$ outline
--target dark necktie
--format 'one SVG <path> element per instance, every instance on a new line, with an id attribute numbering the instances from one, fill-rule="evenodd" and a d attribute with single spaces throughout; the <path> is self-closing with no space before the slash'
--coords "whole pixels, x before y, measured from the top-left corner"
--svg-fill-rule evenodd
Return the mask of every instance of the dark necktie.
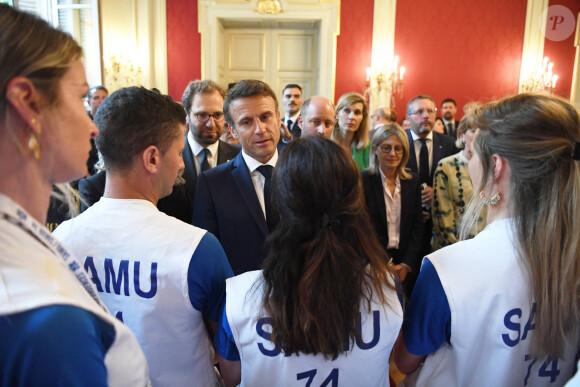
<path id="1" fill-rule="evenodd" d="M 291 121 L 293 120 L 288 120 L 287 123 L 287 128 L 290 133 L 291 131 L 293 122 Z"/>
<path id="2" fill-rule="evenodd" d="M 420 183 L 427 183 L 429 179 L 429 157 L 427 145 L 425 139 L 418 139 L 421 143 L 420 155 L 419 160 L 420 160 L 419 167 L 419 171 Z"/>
<path id="3" fill-rule="evenodd" d="M 268 226 L 269 231 L 272 232 L 276 226 L 277 222 L 275 211 L 273 210 L 271 202 L 271 188 L 270 183 L 271 179 L 271 175 L 273 171 L 273 167 L 269 165 L 262 165 L 256 169 L 263 175 L 265 179 L 264 186 L 264 204 L 266 212 L 266 219 Z"/>
<path id="4" fill-rule="evenodd" d="M 448 135 L 455 137 L 454 136 L 454 125 L 451 123 L 449 123 L 448 126 Z"/>
<path id="5" fill-rule="evenodd" d="M 202 172 L 210 169 L 209 161 L 208 159 L 210 155 L 210 153 L 208 149 L 204 147 L 202 151 L 203 153 L 202 159 L 200 164 L 201 166 L 201 170 Z"/>

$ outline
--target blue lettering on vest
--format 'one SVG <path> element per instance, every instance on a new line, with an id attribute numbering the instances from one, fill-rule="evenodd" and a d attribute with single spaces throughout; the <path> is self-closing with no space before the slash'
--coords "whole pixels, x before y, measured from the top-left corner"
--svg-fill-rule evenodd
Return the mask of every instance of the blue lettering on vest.
<path id="1" fill-rule="evenodd" d="M 522 334 L 521 341 L 522 341 L 526 339 L 529 331 L 535 329 L 535 324 L 534 322 L 536 305 L 537 304 L 533 303 L 531 309 L 530 315 L 524 329 L 523 336 Z"/>
<path id="2" fill-rule="evenodd" d="M 122 322 L 124 322 L 123 319 L 123 313 L 124 312 L 120 311 L 116 313 L 115 316 L 116 318 Z"/>
<path id="3" fill-rule="evenodd" d="M 380 337 L 380 315 L 379 311 L 373 311 L 373 337 L 371 341 L 367 343 L 364 342 L 362 338 L 362 316 L 359 312 L 359 317 L 357 325 L 357 329 L 361 337 L 360 341 L 357 337 L 356 342 L 357 346 L 362 350 L 367 350 L 372 348 L 376 346 L 379 341 Z"/>
<path id="4" fill-rule="evenodd" d="M 502 334 L 502 338 L 505 344 L 509 346 L 509 347 L 513 347 L 519 343 L 520 339 L 520 326 L 519 322 L 513 322 L 512 317 L 516 316 L 519 320 L 522 316 L 522 311 L 518 308 L 514 308 L 506 313 L 504 317 L 504 324 L 507 329 L 517 332 L 517 338 L 512 340 L 509 334 Z"/>
<path id="5" fill-rule="evenodd" d="M 140 285 L 140 261 L 136 261 L 134 264 L 134 284 L 135 292 L 141 297 L 150 299 L 156 295 L 157 289 L 157 263 L 153 261 L 151 265 L 150 280 L 151 286 L 149 291 L 147 292 L 142 291 Z"/>
<path id="6" fill-rule="evenodd" d="M 91 279 L 95 285 L 98 291 L 102 293 L 103 289 L 97 273 L 96 269 L 94 265 L 93 257 L 89 256 L 87 256 L 85 260 L 84 267 L 85 271 L 86 271 L 91 274 Z"/>
<path id="7" fill-rule="evenodd" d="M 124 293 L 125 296 L 129 296 L 129 283 L 128 279 L 129 273 L 128 266 L 129 268 L 129 260 L 121 260 L 119 265 L 119 269 L 118 278 L 115 274 L 115 270 L 113 266 L 113 260 L 109 258 L 105 258 L 104 264 L 105 272 L 105 288 L 107 293 L 111 293 L 110 287 L 111 281 L 113 284 L 113 290 L 115 294 L 120 295 L 121 293 L 121 285 L 123 285 Z"/>
<path id="8" fill-rule="evenodd" d="M 269 341 L 271 344 L 271 333 L 264 330 L 264 325 L 272 326 L 272 318 L 268 317 L 263 318 L 259 319 L 256 325 L 256 331 L 258 335 L 264 339 Z M 270 357 L 274 357 L 280 354 L 280 349 L 279 351 L 274 344 L 274 348 L 270 350 L 266 349 L 262 343 L 258 343 L 258 347 L 261 353 L 265 355 Z"/>
<path id="9" fill-rule="evenodd" d="M 521 321 L 523 313 L 520 308 L 515 308 L 507 312 L 504 318 L 504 324 L 507 329 L 517 333 L 517 336 L 513 339 L 511 338 L 509 333 L 502 334 L 502 339 L 507 346 L 512 347 L 516 346 L 519 342 L 524 340 L 527 338 L 530 331 L 535 329 L 535 325 L 534 321 L 536 308 L 535 303 L 533 303 L 526 324 L 521 331 L 522 325 Z"/>

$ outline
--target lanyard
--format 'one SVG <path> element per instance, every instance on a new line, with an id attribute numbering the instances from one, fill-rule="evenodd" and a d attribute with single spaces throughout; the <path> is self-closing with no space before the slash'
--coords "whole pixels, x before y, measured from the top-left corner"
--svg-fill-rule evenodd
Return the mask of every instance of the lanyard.
<path id="1" fill-rule="evenodd" d="M 43 226 L 12 200 L 4 195 L 0 194 L 0 218 L 4 219 L 18 226 L 35 238 L 52 251 L 53 254 L 61 258 L 64 263 L 73 273 L 96 303 L 104 309 L 108 315 L 108 310 L 99 297 L 96 289 L 92 281 L 84 270 L 67 248 L 63 245 Z"/>

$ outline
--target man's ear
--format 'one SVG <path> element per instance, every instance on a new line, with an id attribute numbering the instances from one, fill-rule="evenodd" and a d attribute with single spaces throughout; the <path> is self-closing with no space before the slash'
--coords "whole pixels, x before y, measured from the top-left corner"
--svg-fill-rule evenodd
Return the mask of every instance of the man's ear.
<path id="1" fill-rule="evenodd" d="M 298 124 L 300 127 L 301 129 L 303 124 L 303 120 L 302 116 L 299 116 L 297 120 Z"/>
<path id="2" fill-rule="evenodd" d="M 233 137 L 237 139 L 239 139 L 239 138 L 236 131 L 232 125 L 228 124 L 227 123 L 228 127 L 228 128 L 232 136 Z"/>
<path id="3" fill-rule="evenodd" d="M 22 120 L 31 130 L 39 135 L 41 134 L 41 125 L 38 119 L 40 112 L 39 108 L 40 100 L 40 94 L 32 82 L 27 77 L 17 76 L 10 80 L 6 88 L 6 97 L 10 105 L 17 113 Z"/>
<path id="4" fill-rule="evenodd" d="M 153 145 L 149 145 L 141 154 L 141 161 L 145 169 L 151 174 L 157 174 L 159 170 L 159 166 L 161 159 L 161 153 L 157 147 Z"/>

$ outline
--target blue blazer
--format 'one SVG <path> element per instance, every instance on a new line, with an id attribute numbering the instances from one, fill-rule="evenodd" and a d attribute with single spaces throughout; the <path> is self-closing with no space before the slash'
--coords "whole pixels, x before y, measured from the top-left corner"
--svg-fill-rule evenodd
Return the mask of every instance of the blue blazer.
<path id="1" fill-rule="evenodd" d="M 260 269 L 265 256 L 264 242 L 269 233 L 268 227 L 246 164 L 240 152 L 236 158 L 226 163 L 204 172 L 199 176 L 194 203 L 193 218 L 192 224 L 207 230 L 215 235 L 221 243 L 235 275 L 248 271 Z"/>
<path id="2" fill-rule="evenodd" d="M 429 175 L 428 186 L 433 187 L 433 176 L 439 161 L 444 158 L 452 155 L 458 152 L 459 150 L 455 145 L 455 141 L 452 137 L 435 132 L 433 132 L 432 162 Z M 409 158 L 406 167 L 418 175 L 417 158 L 413 140 L 410 129 L 406 130 L 409 142 Z"/>

